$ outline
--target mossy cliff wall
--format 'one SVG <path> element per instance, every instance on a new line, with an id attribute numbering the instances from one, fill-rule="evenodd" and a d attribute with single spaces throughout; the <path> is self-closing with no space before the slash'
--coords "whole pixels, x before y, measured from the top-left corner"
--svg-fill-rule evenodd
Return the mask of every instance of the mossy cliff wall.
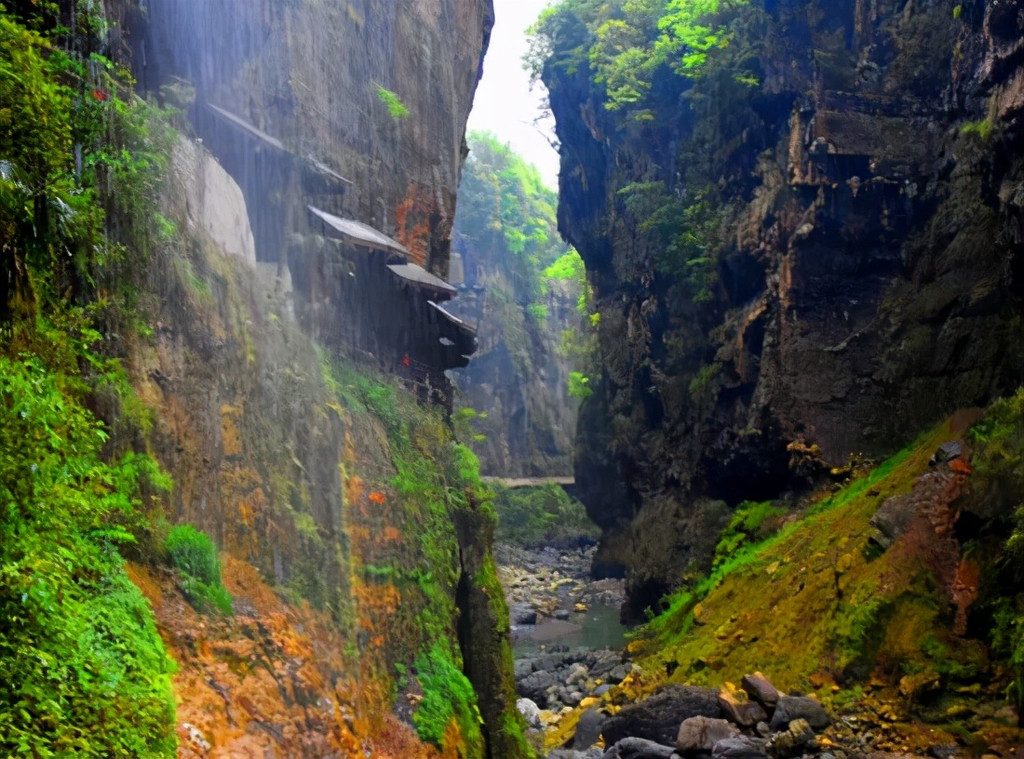
<path id="1" fill-rule="evenodd" d="M 601 571 L 628 571 L 634 612 L 652 604 L 693 565 L 706 565 L 729 505 L 777 496 L 844 464 L 850 454 L 883 455 L 956 408 L 983 404 L 1024 379 L 1021 309 L 1024 69 L 1019 3 L 782 2 L 733 6 L 717 19 L 731 30 L 730 45 L 710 51 L 701 74 L 686 77 L 661 64 L 638 100 L 609 111 L 609 95 L 595 68 L 602 58 L 587 54 L 602 18 L 588 3 L 565 3 L 547 29 L 552 48 L 543 67 L 562 148 L 560 228 L 583 255 L 597 296 L 603 375 L 581 411 L 576 457 L 576 483 L 592 516 L 605 529 Z"/>
<path id="2" fill-rule="evenodd" d="M 462 556 L 490 557 L 489 531 L 456 533 L 457 515 L 487 512 L 484 496 L 451 496 L 475 485 L 454 463 L 451 431 L 439 415 L 417 407 L 412 394 L 381 377 L 344 367 L 321 345 L 347 317 L 329 300 L 310 297 L 339 275 L 302 221 L 306 202 L 370 223 L 405 243 L 416 260 L 444 275 L 465 133 L 464 128 L 492 18 L 489 1 L 447 0 L 441 3 L 149 3 L 147 14 L 126 12 L 134 69 L 153 94 L 182 105 L 199 140 L 184 137 L 177 148 L 163 212 L 175 226 L 152 263 L 148 298 L 152 338 L 133 343 L 127 361 L 141 397 L 157 412 L 150 445 L 176 482 L 167 508 L 173 522 L 188 522 L 208 532 L 230 556 L 226 581 L 235 598 L 236 616 L 221 624 L 199 625 L 175 608 L 166 586 L 139 574 L 183 669 L 177 681 L 185 716 L 218 751 L 279 749 L 310 757 L 326 750 L 416 756 L 524 755 L 525 749 L 496 746 L 519 735 L 514 705 L 495 684 L 511 683 L 511 663 L 484 655 L 465 679 L 460 670 L 478 651 L 459 648 L 460 631 L 484 651 L 508 643 L 501 619 L 460 617 L 460 593 L 501 593 Z M 348 180 L 341 196 L 295 172 L 284 153 L 303 160 L 311 156 Z M 208 104 L 223 108 L 282 143 L 280 152 L 218 117 Z M 237 195 L 243 199 L 210 218 L 209 205 Z M 201 756 L 202 742 L 183 729 L 180 737 Z M 396 93 L 402 108 L 390 109 L 380 90 Z M 244 241 L 225 251 L 224 238 Z"/>

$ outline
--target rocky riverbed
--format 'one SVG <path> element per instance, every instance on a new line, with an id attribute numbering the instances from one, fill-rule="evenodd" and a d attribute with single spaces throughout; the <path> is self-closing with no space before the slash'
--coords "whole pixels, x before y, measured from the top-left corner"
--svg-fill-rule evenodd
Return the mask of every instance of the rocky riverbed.
<path id="1" fill-rule="evenodd" d="M 871 692 L 839 711 L 827 711 L 814 697 L 777 691 L 767 679 L 756 673 L 744 677 L 740 689 L 723 682 L 719 690 L 672 684 L 637 700 L 645 672 L 627 656 L 617 615 L 594 614 L 616 611 L 624 598 L 622 580 L 591 581 L 588 575 L 594 548 L 533 549 L 498 544 L 495 553 L 512 615 L 518 707 L 529 725 L 536 746 L 549 745 L 548 759 L 791 759 L 814 756 L 823 759 L 931 757 L 945 759 L 966 754 L 964 737 L 912 722 L 904 713 L 905 704 Z M 1009 735 L 997 746 L 972 746 L 971 754 L 996 759 L 1022 756 Z M 1008 706 L 986 717 L 1010 725 L 1017 719 Z M 603 637 L 620 641 L 612 646 L 578 643 Z M 992 694 L 993 710 L 1000 706 L 999 694 Z"/>
<path id="2" fill-rule="evenodd" d="M 624 680 L 633 670 L 623 651 L 625 629 L 618 620 L 618 610 L 624 598 L 623 580 L 609 579 L 595 581 L 588 578 L 595 546 L 529 549 L 500 543 L 495 549 L 498 572 L 509 603 L 515 654 L 515 675 L 520 708 L 533 730 L 540 730 L 557 723 L 563 714 L 578 706 L 595 703 L 614 685 Z"/>

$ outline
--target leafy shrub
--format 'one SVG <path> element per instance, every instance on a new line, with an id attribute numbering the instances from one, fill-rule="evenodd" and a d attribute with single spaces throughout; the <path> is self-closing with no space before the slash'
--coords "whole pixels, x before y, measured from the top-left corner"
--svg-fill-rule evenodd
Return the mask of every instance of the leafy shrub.
<path id="1" fill-rule="evenodd" d="M 174 566 L 190 576 L 208 584 L 219 583 L 221 568 L 215 545 L 208 535 L 187 524 L 182 524 L 172 528 L 165 542 L 165 547 Z"/>
<path id="2" fill-rule="evenodd" d="M 1004 568 L 1009 582 L 1001 590 L 1004 595 L 995 611 L 992 638 L 994 651 L 1006 661 L 1011 677 L 1006 696 L 1015 705 L 1024 722 L 1024 494 L 1024 387 L 1013 396 L 999 400 L 991 406 L 982 420 L 971 429 L 970 437 L 974 447 L 973 465 L 977 476 L 984 485 L 984 492 L 980 494 L 991 508 L 1001 511 L 1010 523 L 1010 533 L 1005 545 Z"/>
<path id="3" fill-rule="evenodd" d="M 568 495 L 563 488 L 557 485 L 548 485 L 540 487 L 508 489 L 498 487 L 495 505 L 498 517 L 498 538 L 523 545 L 546 544 L 580 539 L 595 539 L 600 531 L 588 517 L 582 504 Z"/>
<path id="4" fill-rule="evenodd" d="M 377 90 L 377 95 L 380 101 L 387 107 L 388 111 L 392 118 L 397 119 L 403 118 L 409 113 L 408 109 L 401 101 L 396 93 L 378 85 Z"/>
<path id="5" fill-rule="evenodd" d="M 589 385 L 590 381 L 590 377 L 579 371 L 573 370 L 569 372 L 568 381 L 568 392 L 571 397 L 580 400 L 584 400 L 590 396 L 593 392 Z"/>
<path id="6" fill-rule="evenodd" d="M 737 506 L 728 524 L 722 533 L 716 546 L 713 567 L 716 569 L 724 565 L 736 556 L 738 550 L 760 542 L 770 536 L 779 527 L 780 519 L 788 513 L 784 507 L 778 506 L 769 501 L 765 502 L 744 501 Z"/>
<path id="7" fill-rule="evenodd" d="M 423 691 L 423 697 L 413 715 L 413 721 L 420 738 L 442 748 L 447 727 L 454 718 L 468 749 L 461 754 L 471 756 L 483 756 L 483 740 L 480 728 L 482 721 L 476 702 L 476 696 L 472 685 L 456 664 L 444 646 L 436 643 L 429 651 L 419 656 L 415 663 L 418 678 Z"/>
<path id="8" fill-rule="evenodd" d="M 131 454 L 110 465 L 99 458 L 108 435 L 75 395 L 63 389 L 75 384 L 47 369 L 39 357 L 23 354 L 18 362 L 0 356 L 0 620 L 0 754 L 7 756 L 174 756 L 174 704 L 170 682 L 173 663 L 166 654 L 146 600 L 126 576 L 118 544 L 133 541 L 131 531 L 142 526 L 140 491 L 157 467 L 150 458 Z"/>
<path id="9" fill-rule="evenodd" d="M 232 613 L 232 598 L 222 584 L 220 562 L 215 544 L 209 536 L 186 523 L 174 527 L 169 533 L 164 546 L 173 565 L 184 575 L 182 584 L 186 593 L 200 609 L 215 610 L 225 614 Z"/>

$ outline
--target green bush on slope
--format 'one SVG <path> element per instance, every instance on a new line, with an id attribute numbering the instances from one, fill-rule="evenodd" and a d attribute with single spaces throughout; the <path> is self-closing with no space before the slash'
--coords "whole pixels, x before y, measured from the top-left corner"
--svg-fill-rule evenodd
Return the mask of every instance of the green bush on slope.
<path id="1" fill-rule="evenodd" d="M 232 599 L 222 584 L 220 562 L 215 544 L 209 536 L 187 524 L 174 526 L 169 533 L 164 545 L 173 565 L 183 574 L 183 586 L 185 591 L 200 610 L 216 610 L 223 614 L 230 614 L 232 610 Z"/>
<path id="2" fill-rule="evenodd" d="M 495 506 L 498 517 L 498 537 L 503 540 L 524 545 L 530 545 L 575 539 L 581 537 L 596 539 L 601 532 L 587 516 L 582 503 L 571 498 L 558 484 L 539 487 L 510 489 L 501 487 L 497 488 Z"/>
<path id="3" fill-rule="evenodd" d="M 0 620 L 0 755 L 43 757 L 173 756 L 176 747 L 174 705 L 169 677 L 174 667 L 158 635 L 148 603 L 126 575 L 120 548 L 145 530 L 144 495 L 171 484 L 151 458 L 131 451 L 148 420 L 121 367 L 98 350 L 104 331 L 132 334 L 159 176 L 166 154 L 149 129 L 151 110 L 131 94 L 127 81 L 109 60 L 86 51 L 98 49 L 102 5 L 76 4 L 76 33 L 60 25 L 57 3 L 8 3 L 0 6 Z M 90 411 L 94 407 L 119 418 L 105 428 Z"/>
<path id="4" fill-rule="evenodd" d="M 99 458 L 107 433 L 75 396 L 62 388 L 67 380 L 47 370 L 39 358 L 23 354 L 18 362 L 0 356 L 0 619 L 0 672 L 0 753 L 6 756 L 173 756 L 175 748 L 174 705 L 170 681 L 173 665 L 157 635 L 151 610 L 140 591 L 127 578 L 117 545 L 131 541 L 131 530 L 140 528 L 139 488 L 147 481 L 163 481 L 152 459 L 131 454 L 108 466 Z"/>
<path id="5" fill-rule="evenodd" d="M 1002 586 L 1003 593 L 994 603 L 992 641 L 995 652 L 1005 659 L 1011 678 L 1006 694 L 1017 710 L 1024 724 L 1024 387 L 1013 396 L 1001 400 L 992 405 L 983 420 L 971 429 L 971 440 L 975 447 L 973 460 L 976 472 L 987 484 L 982 497 L 999 511 L 1010 515 L 1010 535 L 1005 544 L 1005 557 L 1001 568 L 1004 576 Z"/>

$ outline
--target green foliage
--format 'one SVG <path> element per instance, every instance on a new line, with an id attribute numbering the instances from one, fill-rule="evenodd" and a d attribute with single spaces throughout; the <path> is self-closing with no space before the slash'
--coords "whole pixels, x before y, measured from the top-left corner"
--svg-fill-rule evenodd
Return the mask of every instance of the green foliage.
<path id="1" fill-rule="evenodd" d="M 1009 536 L 1006 541 L 1003 562 L 1006 574 L 1012 585 L 1004 590 L 995 610 L 992 637 L 994 651 L 1006 661 L 1010 676 L 1006 697 L 1016 706 L 1019 714 L 1024 715 L 1024 498 L 1022 494 L 1024 479 L 1024 388 L 1020 388 L 1014 395 L 997 401 L 988 409 L 984 418 L 970 429 L 969 436 L 974 448 L 972 461 L 979 486 L 984 482 L 984 491 L 982 495 L 988 506 L 1004 513 L 1009 523 Z"/>
<path id="2" fill-rule="evenodd" d="M 689 76 L 697 76 L 707 60 L 709 51 L 726 47 L 731 39 L 727 28 L 713 19 L 720 9 L 720 0 L 670 0 L 664 14 L 658 22 L 658 27 L 662 34 L 654 45 L 656 54 L 663 55 L 677 70 Z"/>
<path id="3" fill-rule="evenodd" d="M 568 280 L 579 282 L 581 286 L 585 286 L 586 280 L 585 264 L 579 254 L 574 248 L 570 248 L 567 252 L 558 258 L 544 270 L 544 276 L 549 279 L 562 280 Z"/>
<path id="4" fill-rule="evenodd" d="M 216 547 L 208 535 L 187 524 L 172 527 L 165 541 L 165 548 L 172 563 L 179 570 L 205 583 L 219 583 L 221 579 L 221 569 Z"/>
<path id="5" fill-rule="evenodd" d="M 883 633 L 887 614 L 891 612 L 893 605 L 891 600 L 878 593 L 865 593 L 865 597 L 841 603 L 834 617 L 830 639 L 830 645 L 835 653 L 836 660 L 833 666 L 840 672 L 847 671 L 851 668 L 865 668 L 864 675 L 870 667 L 879 636 Z"/>
<path id="6" fill-rule="evenodd" d="M 421 739 L 442 747 L 447 726 L 454 719 L 457 723 L 467 747 L 466 756 L 482 756 L 484 752 L 483 739 L 480 728 L 482 722 L 472 685 L 455 663 L 447 647 L 438 643 L 416 659 L 415 665 L 417 677 L 423 691 L 423 697 L 413 715 L 413 722 Z"/>
<path id="7" fill-rule="evenodd" d="M 183 575 L 183 588 L 198 609 L 216 611 L 226 615 L 232 613 L 232 600 L 230 595 L 222 585 L 220 561 L 215 544 L 209 536 L 187 524 L 181 524 L 171 529 L 165 542 L 164 547 L 172 563 Z"/>
<path id="8" fill-rule="evenodd" d="M 548 307 L 542 304 L 535 303 L 529 305 L 527 308 L 527 312 L 533 320 L 539 323 L 543 323 L 548 317 Z"/>
<path id="9" fill-rule="evenodd" d="M 58 38 L 67 31 L 58 26 L 50 30 L 62 46 L 22 27 L 0 8 L 0 130 L 5 148 L 0 160 L 0 234 L 4 255 L 0 268 L 6 286 L 0 290 L 0 319 L 7 309 L 22 317 L 30 317 L 37 306 L 46 309 L 66 302 L 89 303 L 106 324 L 121 329 L 134 318 L 135 297 L 144 278 L 149 244 L 159 238 L 160 225 L 154 212 L 160 179 L 167 162 L 172 136 L 164 114 L 130 94 L 131 76 L 100 55 L 74 52 L 96 44 L 83 36 L 103 25 L 100 6 L 78 8 L 78 36 L 73 40 Z"/>
<path id="10" fill-rule="evenodd" d="M 1015 707 L 1020 715 L 1024 715 L 1024 597 L 1019 593 L 1015 599 L 1005 598 L 1001 599 L 994 614 L 992 635 L 993 647 L 996 654 L 1004 658 L 1007 664 L 1011 679 L 1006 688 L 1006 697 Z"/>
<path id="11" fill-rule="evenodd" d="M 991 138 L 993 131 L 993 122 L 988 118 L 964 123 L 960 128 L 960 135 L 973 137 L 986 144 Z"/>
<path id="12" fill-rule="evenodd" d="M 788 513 L 786 508 L 774 504 L 770 501 L 762 502 L 744 501 L 737 506 L 728 524 L 722 533 L 716 546 L 712 568 L 717 569 L 736 557 L 739 549 L 763 541 L 777 531 L 781 523 L 781 519 Z"/>
<path id="13" fill-rule="evenodd" d="M 397 120 L 407 116 L 409 112 L 408 108 L 403 104 L 396 93 L 378 85 L 377 90 L 377 95 L 379 99 L 386 107 L 391 117 Z"/>
<path id="14" fill-rule="evenodd" d="M 556 221 L 557 194 L 545 186 L 536 167 L 528 163 L 490 133 L 473 132 L 467 138 L 471 152 L 463 170 L 456 224 L 461 232 L 482 246 L 494 245 L 497 240 L 512 254 L 507 261 L 515 288 L 514 299 L 536 305 L 547 292 L 542 271 L 567 252 L 567 246 L 559 238 Z"/>
<path id="15" fill-rule="evenodd" d="M 141 490 L 152 486 L 157 467 L 150 458 L 129 453 L 110 465 L 99 457 L 109 436 L 76 395 L 74 379 L 50 371 L 39 357 L 23 353 L 16 361 L 0 355 L 0 615 L 5 621 L 0 634 L 0 752 L 7 756 L 174 756 L 174 704 L 169 680 L 173 667 L 157 634 L 148 603 L 126 576 L 118 545 L 133 541 L 132 531 L 142 528 Z"/>
<path id="16" fill-rule="evenodd" d="M 599 531 L 589 519 L 582 504 L 568 495 L 562 487 L 553 484 L 541 487 L 521 488 L 497 488 L 495 506 L 498 517 L 498 537 L 503 540 L 524 545 L 546 544 L 583 537 L 594 539 L 599 535 Z"/>
<path id="17" fill-rule="evenodd" d="M 584 400 L 590 396 L 593 392 L 589 385 L 591 379 L 582 372 L 573 370 L 569 372 L 568 383 L 568 391 L 570 396 L 579 400 Z"/>
<path id="18" fill-rule="evenodd" d="M 639 240 L 654 252 L 654 258 L 657 269 L 685 288 L 690 300 L 696 303 L 711 300 L 716 274 L 711 248 L 717 229 L 717 222 L 707 193 L 679 193 L 670 191 L 663 182 L 630 183 L 617 192 L 625 209 L 635 221 Z"/>

